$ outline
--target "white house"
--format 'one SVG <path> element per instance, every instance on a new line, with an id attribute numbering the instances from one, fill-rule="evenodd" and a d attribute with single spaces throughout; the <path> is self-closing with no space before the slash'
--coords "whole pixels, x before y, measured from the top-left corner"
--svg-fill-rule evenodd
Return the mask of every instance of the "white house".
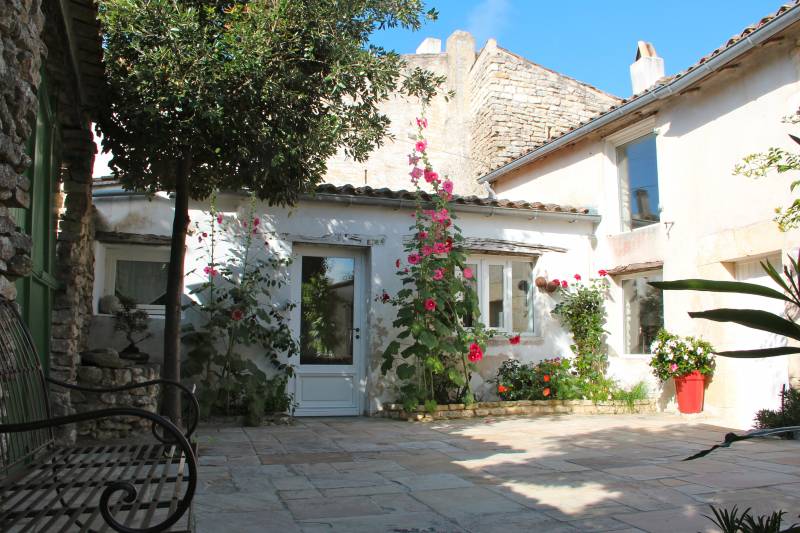
<path id="1" fill-rule="evenodd" d="M 448 40 L 448 54 L 458 53 L 459 78 L 474 98 L 459 109 L 473 109 L 475 120 L 457 138 L 483 150 L 477 169 L 489 161 L 503 165 L 477 180 L 491 187 L 486 197 L 462 196 L 456 199 L 456 213 L 477 273 L 483 320 L 502 331 L 523 333 L 517 347 L 499 339 L 490 346 L 475 379 L 478 395 L 489 399 L 494 391 L 485 383 L 508 356 L 530 361 L 569 353 L 570 338 L 551 314 L 555 297 L 534 287 L 535 278 L 591 277 L 601 268 L 612 272 L 612 287 L 607 307 L 611 372 L 626 385 L 648 378 L 667 407 L 671 390 L 660 391 L 650 375 L 647 353 L 652 336 L 662 325 L 675 333 L 701 335 L 723 350 L 779 342 L 740 328 L 690 320 L 685 311 L 735 305 L 765 306 L 765 302 L 692 293 L 660 294 L 646 286 L 649 280 L 706 277 L 768 282 L 756 266 L 760 258 L 776 261 L 797 245 L 797 233 L 782 234 L 772 220 L 774 207 L 788 203 L 790 176 L 771 177 L 757 181 L 732 174 L 733 166 L 747 154 L 774 146 L 790 147 L 781 118 L 794 113 L 800 103 L 798 40 L 800 9 L 796 3 L 759 22 L 679 75 L 663 79 L 663 64 L 652 46 L 641 42 L 631 73 L 637 95 L 620 101 L 573 80 L 557 79 L 585 96 L 581 107 L 572 109 L 572 127 L 544 128 L 549 115 L 536 115 L 537 80 L 520 104 L 532 108 L 531 131 L 512 158 L 473 136 L 487 127 L 482 109 L 492 109 L 492 94 L 504 105 L 501 79 L 509 79 L 505 69 L 532 73 L 529 79 L 548 80 L 546 99 L 553 99 L 554 83 L 545 70 L 489 43 L 475 56 L 463 34 Z M 390 189 L 364 187 L 361 174 L 338 164 L 332 182 L 291 209 L 256 206 L 271 249 L 295 258 L 291 281 L 277 303 L 298 302 L 304 262 L 336 257 L 344 278 L 352 275 L 351 342 L 339 365 L 322 366 L 295 360 L 297 375 L 291 384 L 301 415 L 372 413 L 394 397 L 393 380 L 380 375 L 380 353 L 393 336 L 394 309 L 375 300 L 385 290 L 392 293 L 400 288 L 394 265 L 410 232 L 411 195 L 398 189 L 396 172 L 386 165 L 388 151 L 378 158 L 378 173 L 364 173 L 369 184 L 370 177 L 391 171 Z M 152 200 L 122 191 L 114 181 L 96 181 L 97 234 L 94 302 L 123 288 L 137 293 L 143 303 L 154 297 L 160 264 L 167 261 L 172 205 L 166 194 Z M 747 427 L 756 408 L 775 406 L 779 387 L 790 380 L 791 362 L 784 357 L 768 361 L 720 361 L 707 395 L 706 409 Z M 97 309 L 91 336 L 99 346 L 111 337 L 111 320 Z M 242 213 L 250 202 L 240 194 L 224 194 L 217 207 L 227 213 Z M 188 243 L 187 273 L 195 269 L 201 260 L 191 238 Z M 439 49 L 429 43 L 421 59 L 432 64 L 441 61 Z M 193 220 L 202 220 L 209 206 L 197 202 L 191 206 Z M 406 140 L 399 135 L 390 152 L 404 153 Z M 443 152 L 463 154 L 465 147 L 438 146 Z M 587 108 L 612 108 L 588 119 Z M 150 351 L 158 355 L 160 338 L 150 339 Z M 198 274 L 188 273 L 187 286 L 200 281 Z M 456 189 L 465 193 L 481 189 L 477 184 Z M 474 89 L 487 83 L 497 90 L 487 92 Z M 298 309 L 291 322 L 299 335 Z M 158 308 L 151 308 L 156 331 Z M 524 125 L 513 131 L 525 137 Z"/>
<path id="2" fill-rule="evenodd" d="M 771 283 L 758 264 L 761 259 L 780 265 L 787 253 L 796 253 L 799 232 L 781 233 L 773 220 L 775 207 L 790 204 L 789 184 L 797 176 L 777 175 L 757 180 L 734 174 L 733 169 L 746 155 L 775 146 L 797 150 L 787 135 L 794 127 L 782 119 L 795 114 L 800 106 L 800 55 L 798 47 L 800 9 L 795 1 L 747 29 L 685 71 L 664 79 L 663 62 L 652 45 L 640 42 L 631 72 L 636 95 L 481 178 L 502 198 L 539 197 L 590 207 L 603 218 L 595 230 L 596 243 L 587 269 L 608 268 L 614 281 L 609 309 L 609 342 L 613 368 L 625 375 L 644 371 L 652 333 L 662 324 L 674 333 L 701 335 L 720 349 L 739 349 L 771 346 L 784 341 L 742 327 L 689 319 L 686 311 L 725 307 L 753 307 L 783 312 L 767 299 L 699 293 L 668 292 L 663 295 L 663 319 L 654 303 L 661 296 L 644 282 L 661 279 L 704 278 Z M 748 426 L 756 409 L 778 406 L 780 387 L 799 374 L 787 356 L 765 360 L 744 361 L 719 358 L 716 374 L 707 391 L 706 408 L 739 425 Z"/>

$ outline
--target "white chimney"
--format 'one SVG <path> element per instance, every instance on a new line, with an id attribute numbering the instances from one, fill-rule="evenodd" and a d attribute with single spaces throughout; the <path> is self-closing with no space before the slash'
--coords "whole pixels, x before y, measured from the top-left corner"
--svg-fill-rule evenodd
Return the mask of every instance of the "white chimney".
<path id="1" fill-rule="evenodd" d="M 422 42 L 416 49 L 416 54 L 437 54 L 441 53 L 442 43 L 440 39 L 430 37 L 426 37 Z"/>
<path id="2" fill-rule="evenodd" d="M 651 43 L 638 40 L 636 58 L 634 63 L 630 65 L 630 71 L 633 94 L 637 94 L 651 88 L 660 79 L 665 76 L 664 60 L 658 56 L 654 47 Z"/>

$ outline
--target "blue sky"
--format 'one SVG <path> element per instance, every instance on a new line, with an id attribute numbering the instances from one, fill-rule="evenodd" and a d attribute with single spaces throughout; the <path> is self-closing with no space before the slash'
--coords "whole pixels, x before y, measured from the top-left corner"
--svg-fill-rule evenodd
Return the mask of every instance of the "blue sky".
<path id="1" fill-rule="evenodd" d="M 413 53 L 422 39 L 428 36 L 444 39 L 453 31 L 459 29 L 470 31 L 475 37 L 479 49 L 490 36 L 496 38 L 499 45 L 546 67 L 573 77 L 619 96 L 629 96 L 631 92 L 628 67 L 635 57 L 636 42 L 640 40 L 651 41 L 664 61 L 668 75 L 684 69 L 725 42 L 731 36 L 775 10 L 783 3 L 779 0 L 674 0 L 663 2 L 648 0 L 581 0 L 563 1 L 541 0 L 427 0 L 426 5 L 439 11 L 439 19 L 415 32 L 394 29 L 377 33 L 372 42 L 402 53 Z"/>

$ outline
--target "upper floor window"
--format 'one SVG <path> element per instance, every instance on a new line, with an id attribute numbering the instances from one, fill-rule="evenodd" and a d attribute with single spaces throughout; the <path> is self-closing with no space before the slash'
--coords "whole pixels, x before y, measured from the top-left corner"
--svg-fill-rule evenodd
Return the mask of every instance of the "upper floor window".
<path id="1" fill-rule="evenodd" d="M 622 231 L 628 231 L 655 223 L 660 220 L 660 201 L 658 183 L 656 144 L 656 134 L 649 134 L 617 147 L 616 152 L 617 167 L 620 186 L 620 195 L 622 222 Z"/>
<path id="2" fill-rule="evenodd" d="M 477 291 L 482 323 L 489 327 L 504 331 L 529 334 L 534 332 L 533 279 L 535 260 L 526 258 L 514 259 L 498 257 L 470 257 L 466 264 L 474 273 L 473 280 L 468 281 Z M 472 321 L 471 317 L 467 317 L 466 325 L 470 325 Z"/>

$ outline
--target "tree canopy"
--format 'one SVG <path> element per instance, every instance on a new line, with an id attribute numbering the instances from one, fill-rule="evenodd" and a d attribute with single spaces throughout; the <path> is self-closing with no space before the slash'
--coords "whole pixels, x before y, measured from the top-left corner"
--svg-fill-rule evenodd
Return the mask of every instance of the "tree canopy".
<path id="1" fill-rule="evenodd" d="M 328 159 L 340 149 L 359 161 L 383 141 L 389 121 L 378 109 L 378 104 L 397 89 L 426 100 L 434 96 L 442 79 L 418 69 L 407 71 L 402 56 L 369 44 L 369 37 L 376 29 L 399 26 L 416 29 L 428 18 L 436 18 L 433 10 L 425 12 L 421 0 L 100 0 L 100 17 L 105 33 L 105 60 L 108 82 L 106 95 L 111 112 L 99 122 L 104 149 L 113 152 L 112 170 L 127 188 L 152 192 L 174 189 L 181 161 L 190 161 L 188 191 L 192 198 L 204 198 L 217 189 L 250 189 L 260 198 L 276 204 L 289 204 L 322 180 Z"/>

